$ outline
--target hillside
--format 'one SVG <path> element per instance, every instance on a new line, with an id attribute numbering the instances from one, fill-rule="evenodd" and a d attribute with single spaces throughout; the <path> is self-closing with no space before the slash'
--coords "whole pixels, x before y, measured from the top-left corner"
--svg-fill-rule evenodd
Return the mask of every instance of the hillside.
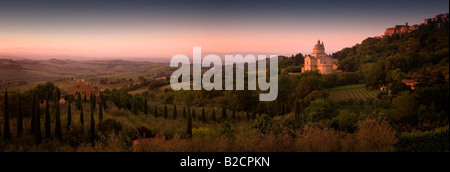
<path id="1" fill-rule="evenodd" d="M 431 22 L 426 25 L 422 25 L 416 30 L 409 33 L 399 34 L 395 34 L 382 38 L 368 38 L 361 43 L 349 48 L 346 48 L 332 55 L 339 60 L 341 69 L 347 72 L 352 72 L 361 76 L 361 81 L 368 87 L 377 88 L 386 87 L 390 94 L 394 96 L 401 96 L 403 92 L 411 92 L 416 102 L 414 106 L 419 105 L 424 109 L 430 108 L 431 114 L 438 112 L 448 112 L 449 92 L 449 21 L 444 22 Z M 404 80 L 410 80 L 414 81 L 414 87 L 407 86 Z M 411 109 L 417 110 L 417 107 L 408 107 Z"/>
<path id="2" fill-rule="evenodd" d="M 85 61 L 63 60 L 53 59 L 41 61 L 23 60 L 0 59 L 0 81 L 13 81 L 24 80 L 28 81 L 37 80 L 44 80 L 53 79 L 59 77 L 67 77 L 90 76 L 110 75 L 127 72 L 135 72 L 145 70 L 152 67 L 162 65 L 158 63 L 126 61 L 120 60 L 96 61 Z"/>
<path id="3" fill-rule="evenodd" d="M 410 33 L 396 34 L 382 38 L 368 38 L 361 43 L 349 48 L 345 48 L 340 51 L 333 54 L 333 58 L 337 58 L 340 63 L 340 69 L 349 72 L 361 72 L 365 74 L 365 83 L 370 86 L 379 87 L 393 81 L 395 75 L 400 75 L 398 79 L 421 79 L 420 77 L 424 75 L 430 75 L 423 72 L 436 73 L 432 75 L 442 75 L 448 83 L 449 75 L 448 67 L 449 63 L 449 22 L 441 23 L 432 22 L 427 25 L 422 25 L 416 30 Z"/>

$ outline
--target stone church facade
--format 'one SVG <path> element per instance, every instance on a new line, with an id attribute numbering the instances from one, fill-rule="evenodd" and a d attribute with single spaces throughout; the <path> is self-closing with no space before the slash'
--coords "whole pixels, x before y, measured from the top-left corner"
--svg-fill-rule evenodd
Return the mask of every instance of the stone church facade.
<path id="1" fill-rule="evenodd" d="M 312 54 L 308 55 L 304 58 L 305 63 L 304 64 L 304 68 L 303 66 L 301 72 L 312 71 L 319 71 L 319 73 L 324 74 L 332 74 L 333 72 L 333 61 L 331 57 L 325 53 L 325 50 L 323 42 L 321 43 L 319 39 L 317 43 L 314 47 Z"/>

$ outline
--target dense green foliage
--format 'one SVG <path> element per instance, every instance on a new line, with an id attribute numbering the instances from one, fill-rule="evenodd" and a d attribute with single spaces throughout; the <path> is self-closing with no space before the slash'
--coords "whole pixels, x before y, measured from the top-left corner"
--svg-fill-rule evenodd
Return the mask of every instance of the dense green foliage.
<path id="1" fill-rule="evenodd" d="M 368 38 L 361 43 L 349 48 L 346 48 L 333 54 L 333 58 L 338 58 L 341 69 L 347 72 L 361 72 L 364 82 L 368 86 L 378 88 L 384 85 L 397 93 L 405 91 L 405 87 L 401 84 L 401 79 L 415 79 L 420 83 L 419 87 L 422 89 L 438 89 L 442 86 L 448 86 L 448 82 L 449 44 L 448 40 L 449 36 L 449 30 L 448 21 L 438 27 L 438 23 L 432 23 L 428 25 L 421 25 L 419 29 L 405 34 L 396 34 L 383 38 Z"/>
<path id="2" fill-rule="evenodd" d="M 67 129 L 69 129 L 71 125 L 72 121 L 72 115 L 71 104 L 71 100 L 72 102 L 71 98 L 68 99 L 67 108 Z"/>
<path id="3" fill-rule="evenodd" d="M 192 137 L 192 120 L 191 115 L 189 112 L 186 117 L 186 138 L 187 138 L 191 139 Z"/>
<path id="4" fill-rule="evenodd" d="M 389 91 L 389 95 L 379 95 L 378 99 L 383 99 L 389 96 L 393 97 L 390 111 L 386 113 L 386 116 L 405 130 L 411 130 L 414 128 L 421 130 L 428 130 L 448 124 L 448 116 L 443 114 L 448 114 L 449 110 L 449 46 L 449 23 L 447 22 L 438 24 L 433 22 L 427 25 L 422 25 L 416 30 L 410 33 L 400 34 L 396 34 L 383 38 L 368 38 L 361 43 L 349 48 L 346 48 L 333 54 L 333 58 L 338 58 L 340 65 L 340 69 L 349 72 L 359 73 L 364 84 L 368 87 L 376 89 L 385 86 Z M 405 79 L 410 79 L 416 82 L 414 89 L 401 81 Z"/>
<path id="5" fill-rule="evenodd" d="M 56 138 L 61 141 L 62 141 L 62 137 L 61 120 L 61 115 L 59 101 L 59 92 L 56 97 L 54 99 L 54 106 L 55 126 L 55 138 Z"/>
<path id="6" fill-rule="evenodd" d="M 3 135 L 5 140 L 6 140 L 10 139 L 11 135 L 10 131 L 9 116 L 9 109 L 8 94 L 6 89 L 4 96 L 4 124 L 3 128 L 4 126 Z"/>
<path id="7" fill-rule="evenodd" d="M 450 138 L 449 131 L 449 126 L 444 127 L 436 129 L 436 130 L 426 132 L 419 134 L 413 134 L 415 133 L 401 135 L 399 138 L 399 142 L 397 145 L 399 151 L 412 152 L 441 152 L 448 151 L 449 149 L 449 136 Z"/>

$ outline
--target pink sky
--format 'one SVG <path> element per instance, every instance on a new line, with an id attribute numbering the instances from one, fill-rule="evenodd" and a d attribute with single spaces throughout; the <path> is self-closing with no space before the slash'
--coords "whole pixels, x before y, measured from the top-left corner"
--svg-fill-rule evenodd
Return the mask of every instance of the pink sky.
<path id="1" fill-rule="evenodd" d="M 351 31 L 345 32 L 338 32 L 319 30 L 313 34 L 303 31 L 282 31 L 278 32 L 270 31 L 244 31 L 211 30 L 208 31 L 168 32 L 128 34 L 101 33 L 73 34 L 43 34 L 37 33 L 17 35 L 11 34 L 0 34 L 1 38 L 0 43 L 0 54 L 25 55 L 64 55 L 98 57 L 170 57 L 178 53 L 187 54 L 192 54 L 192 47 L 197 46 L 202 47 L 202 52 L 216 52 L 220 53 L 233 52 L 263 52 L 278 53 L 284 55 L 288 55 L 296 53 L 310 53 L 318 38 L 324 41 L 328 53 L 334 52 L 346 47 L 351 46 L 361 41 L 370 36 L 380 35 L 382 31 L 377 32 L 357 33 Z"/>
<path id="2" fill-rule="evenodd" d="M 423 1 L 400 0 L 396 1 L 323 1 L 203 1 L 96 1 L 68 0 L 66 1 L 4 1 L 0 6 L 0 55 L 14 55 L 29 58 L 36 56 L 54 58 L 58 56 L 76 56 L 118 58 L 134 57 L 149 58 L 169 58 L 180 53 L 190 55 L 194 46 L 201 46 L 204 53 L 228 53 L 247 52 L 276 53 L 280 55 L 305 54 L 311 53 L 313 47 L 319 38 L 325 42 L 326 53 L 332 53 L 359 43 L 368 37 L 383 35 L 386 28 L 405 23 L 416 24 L 422 23 L 424 19 L 448 11 L 448 1 L 437 0 Z"/>

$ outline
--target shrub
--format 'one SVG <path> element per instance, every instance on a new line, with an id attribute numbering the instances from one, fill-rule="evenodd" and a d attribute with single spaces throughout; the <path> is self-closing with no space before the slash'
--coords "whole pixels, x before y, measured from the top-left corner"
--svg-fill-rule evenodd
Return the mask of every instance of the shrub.
<path id="1" fill-rule="evenodd" d="M 226 120 L 221 126 L 220 131 L 220 135 L 224 136 L 228 136 L 229 137 L 234 136 L 235 132 L 231 127 L 231 126 Z"/>
<path id="2" fill-rule="evenodd" d="M 355 146 L 356 150 L 354 151 L 375 152 L 385 152 L 394 151 L 394 146 L 397 141 L 396 134 L 395 130 L 391 127 L 387 121 L 379 118 L 375 119 L 368 118 L 357 123 L 358 130 L 355 134 L 356 144 Z"/>
<path id="3" fill-rule="evenodd" d="M 378 93 L 377 96 L 378 99 L 382 99 L 383 96 L 387 96 L 389 94 L 385 91 L 382 91 Z"/>
<path id="4" fill-rule="evenodd" d="M 340 110 L 339 114 L 336 118 L 338 126 L 338 128 L 342 131 L 352 132 L 356 129 L 356 125 L 358 121 L 358 115 L 355 113 L 346 109 L 342 110 Z"/>
<path id="5" fill-rule="evenodd" d="M 112 108 L 109 113 L 111 116 L 116 117 L 124 117 L 128 116 L 132 114 L 130 111 L 124 109 Z"/>
<path id="6" fill-rule="evenodd" d="M 399 142 L 396 146 L 398 151 L 411 152 L 449 152 L 449 126 L 439 128 L 433 131 L 430 131 L 419 134 L 404 134 L 399 137 Z"/>
<path id="7" fill-rule="evenodd" d="M 340 146 L 339 142 L 341 137 L 335 130 L 327 128 L 321 128 L 317 126 L 309 124 L 305 124 L 302 129 L 297 135 L 295 139 L 295 151 L 304 152 L 335 152 L 340 151 Z"/>
<path id="8" fill-rule="evenodd" d="M 296 130 L 300 129 L 302 125 L 301 124 L 301 123 L 296 120 L 295 115 L 294 113 L 291 113 L 287 115 L 280 120 L 274 121 L 273 128 L 274 132 L 277 133 L 281 133 L 285 132 L 290 135 L 293 136 L 295 136 L 296 132 Z"/>
<path id="9" fill-rule="evenodd" d="M 308 95 L 304 98 L 304 103 L 309 104 L 313 101 L 319 99 L 324 99 L 329 97 L 329 92 L 326 90 L 319 91 L 315 90 L 316 91 L 313 91 Z"/>
<path id="10" fill-rule="evenodd" d="M 263 133 L 267 133 L 268 132 L 272 129 L 273 125 L 273 123 L 272 118 L 265 114 L 262 114 L 257 118 L 252 127 L 253 128 L 258 130 Z"/>
<path id="11" fill-rule="evenodd" d="M 330 119 L 335 116 L 335 112 L 334 114 L 335 108 L 333 102 L 330 101 L 332 100 L 326 99 L 319 99 L 312 101 L 310 105 L 306 108 L 302 115 L 303 120 L 306 121 L 317 122 L 324 119 Z"/>
<path id="12" fill-rule="evenodd" d="M 134 136 L 133 140 L 141 138 L 148 138 L 155 137 L 155 133 L 154 135 L 153 132 L 149 129 L 145 127 L 138 127 L 137 129 L 136 127 L 135 138 Z"/>
<path id="13" fill-rule="evenodd" d="M 86 140 L 86 134 L 83 126 L 79 125 L 72 125 L 70 129 L 68 130 L 66 135 L 64 135 L 63 140 L 66 140 L 69 144 L 69 145 L 73 147 L 77 146 L 81 143 L 85 142 Z"/>
<path id="14" fill-rule="evenodd" d="M 122 130 L 123 126 L 121 123 L 116 121 L 117 120 L 111 119 L 110 118 L 100 122 L 98 125 L 98 130 L 104 134 L 107 135 L 114 132 L 116 134 L 117 134 Z"/>
<path id="15" fill-rule="evenodd" d="M 166 85 L 170 83 L 169 82 L 165 80 L 152 80 L 154 81 L 150 81 L 150 83 L 148 85 L 148 90 L 153 90 L 155 89 Z"/>
<path id="16" fill-rule="evenodd" d="M 212 130 L 208 128 L 201 127 L 199 128 L 194 128 L 192 132 L 193 132 L 193 136 L 196 137 L 213 137 L 215 134 L 213 130 L 212 132 Z"/>
<path id="17" fill-rule="evenodd" d="M 403 92 L 398 96 L 393 99 L 392 102 L 393 110 L 392 108 L 393 116 L 393 121 L 406 124 L 410 124 L 414 125 L 417 124 L 417 104 L 413 94 L 412 94 L 408 91 L 404 91 L 406 92 Z"/>

